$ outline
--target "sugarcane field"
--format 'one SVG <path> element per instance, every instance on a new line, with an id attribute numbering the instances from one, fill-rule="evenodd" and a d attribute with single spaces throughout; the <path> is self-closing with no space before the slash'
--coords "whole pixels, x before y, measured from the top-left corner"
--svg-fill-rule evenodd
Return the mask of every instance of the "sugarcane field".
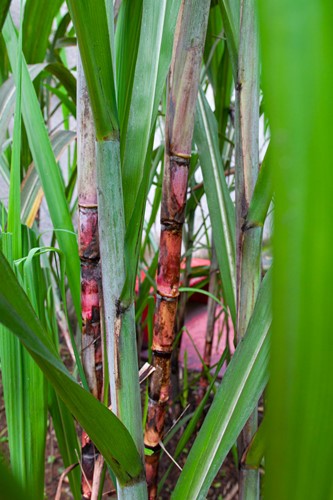
<path id="1" fill-rule="evenodd" d="M 333 331 L 330 313 L 333 303 L 333 165 L 331 144 L 333 107 L 333 2 L 327 0 L 0 0 L 0 500 L 106 500 L 333 500 L 333 374 Z"/>

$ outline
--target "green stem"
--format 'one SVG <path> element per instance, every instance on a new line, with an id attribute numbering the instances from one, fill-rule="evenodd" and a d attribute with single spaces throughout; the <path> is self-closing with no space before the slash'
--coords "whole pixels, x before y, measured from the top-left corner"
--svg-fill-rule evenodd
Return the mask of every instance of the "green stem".
<path id="1" fill-rule="evenodd" d="M 119 140 L 96 142 L 97 178 L 97 183 L 99 214 L 99 231 L 102 274 L 104 313 L 112 408 L 113 412 L 121 419 L 131 434 L 139 452 L 143 458 L 143 441 L 140 414 L 141 409 L 135 327 L 134 304 L 121 304 L 120 297 L 125 281 L 124 241 L 125 231 Z M 143 499 L 147 497 L 147 490 L 144 477 L 140 476 L 139 480 L 134 484 L 122 486 L 118 484 L 118 498 L 132 498 Z"/>
<path id="2" fill-rule="evenodd" d="M 254 0 L 242 0 L 240 6 L 241 12 L 239 53 L 238 62 L 238 72 L 236 86 L 236 168 L 235 177 L 236 199 L 236 230 L 237 288 L 237 342 L 243 338 L 252 315 L 260 284 L 261 274 L 261 264 L 260 260 L 262 228 L 246 228 L 246 218 L 253 193 L 259 170 L 259 52 L 257 23 Z M 259 471 L 249 471 L 243 468 L 240 472 L 240 499 L 259 498 Z M 257 411 L 255 410 L 246 424 L 240 437 L 238 445 L 240 457 L 248 446 L 257 427 Z"/>

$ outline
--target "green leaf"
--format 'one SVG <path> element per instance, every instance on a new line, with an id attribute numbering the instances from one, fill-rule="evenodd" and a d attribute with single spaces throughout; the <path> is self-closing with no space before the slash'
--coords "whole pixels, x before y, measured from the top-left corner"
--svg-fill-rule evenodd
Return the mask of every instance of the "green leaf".
<path id="1" fill-rule="evenodd" d="M 222 367 L 227 358 L 228 350 L 226 349 L 217 364 L 214 375 L 211 378 L 210 384 L 207 388 L 203 398 L 200 403 L 196 408 L 192 415 L 190 415 L 190 420 L 179 440 L 175 452 L 173 453 L 173 457 L 176 461 L 190 439 L 196 432 L 206 406 L 208 404 L 210 395 L 213 389 Z M 162 479 L 159 483 L 159 492 L 164 484 L 173 466 L 173 464 L 171 464 Z M 164 441 L 165 446 L 171 437 L 169 433 Z M 209 366 L 208 369 L 209 372 Z"/>
<path id="2" fill-rule="evenodd" d="M 249 228 L 257 226 L 263 226 L 265 221 L 268 210 L 272 199 L 273 191 L 273 179 L 272 166 L 270 162 L 270 155 L 269 157 L 270 148 L 268 148 L 264 158 L 254 190 L 246 220 L 246 227 Z"/>
<path id="3" fill-rule="evenodd" d="M 76 80 L 72 73 L 62 64 L 58 63 L 52 63 L 45 65 L 45 71 L 47 71 L 59 80 L 59 82 L 63 85 L 74 104 L 76 103 Z"/>
<path id="4" fill-rule="evenodd" d="M 240 4 L 240 0 L 219 0 L 219 3 L 222 15 L 223 23 L 225 31 L 227 44 L 233 70 L 234 79 L 235 83 L 237 81 L 238 65 L 238 49 L 239 43 L 240 21 L 240 11 L 241 13 Z"/>
<path id="5" fill-rule="evenodd" d="M 60 397 L 88 434 L 111 467 L 122 484 L 136 479 L 142 472 L 142 462 L 131 437 L 126 429 L 116 416 L 89 393 L 79 386 L 62 363 L 52 343 L 34 312 L 28 299 L 16 278 L 2 252 L 0 252 L 0 266 L 2 277 L 0 284 L 0 313 L 1 322 L 17 336 L 41 369 Z"/>
<path id="6" fill-rule="evenodd" d="M 37 171 L 32 163 L 29 167 L 21 186 L 21 218 L 23 223 L 31 227 L 34 221 L 43 197 L 43 191 L 41 185 L 39 176 Z M 54 133 L 50 138 L 53 151 L 55 157 L 57 161 L 65 149 L 73 142 L 77 133 L 65 130 L 61 130 Z"/>
<path id="7" fill-rule="evenodd" d="M 104 0 L 87 0 L 83 2 L 77 2 L 77 0 L 67 0 L 67 2 L 77 36 L 80 53 L 89 91 L 90 99 L 95 123 L 97 139 L 101 140 L 109 138 L 115 134 L 117 135 L 119 129 L 116 94 L 115 82 L 109 31 L 108 22 L 108 14 Z"/>
<path id="8" fill-rule="evenodd" d="M 126 131 L 132 95 L 133 82 L 139 45 L 141 26 L 143 0 L 138 0 L 134 2 L 130 0 L 123 0 L 121 4 L 117 21 L 115 37 L 115 44 L 117 64 L 117 78 L 118 102 L 121 133 L 125 135 Z"/>
<path id="9" fill-rule="evenodd" d="M 33 85 L 23 57 L 22 70 L 22 112 L 27 133 L 29 144 L 35 165 L 40 177 L 54 229 L 66 231 L 57 231 L 57 237 L 60 248 L 66 256 L 67 274 L 77 317 L 81 318 L 80 310 L 79 277 L 80 272 L 77 243 L 65 195 L 61 174 L 55 159 Z M 17 40 L 14 27 L 11 19 L 8 15 L 3 31 L 12 68 L 15 73 Z"/>
<path id="10" fill-rule="evenodd" d="M 126 226 L 127 228 L 134 214 L 136 231 L 140 231 L 143 208 L 146 201 L 146 196 L 140 197 L 140 190 L 146 191 L 149 179 L 149 162 L 146 161 L 148 146 L 151 141 L 151 135 L 154 125 L 171 58 L 172 43 L 180 0 L 163 0 L 159 2 L 152 0 L 144 0 L 143 5 L 141 33 L 134 77 L 135 84 L 133 88 L 127 126 L 126 130 L 122 130 L 123 137 L 125 137 L 125 146 L 121 149 L 124 202 Z M 127 82 L 119 82 L 124 86 Z"/>
<path id="11" fill-rule="evenodd" d="M 332 320 L 331 316 L 333 291 L 332 230 L 333 196 L 332 143 L 333 82 L 332 45 L 333 2 L 326 0 L 313 2 L 264 0 L 259 2 L 259 10 L 263 64 L 263 87 L 271 134 L 271 163 L 275 198 L 274 239 L 273 306 L 274 319 L 272 332 L 271 377 L 268 394 L 268 442 L 265 482 L 265 496 L 272 500 L 291 498 L 295 500 L 310 498 L 329 499 L 333 497 L 331 466 L 333 457 L 332 413 L 333 409 L 332 358 Z"/>
<path id="12" fill-rule="evenodd" d="M 57 395 L 52 387 L 49 388 L 49 408 L 59 448 L 65 467 L 66 468 L 75 463 L 80 455 L 80 448 L 74 420 L 70 412 L 64 403 Z M 71 488 L 75 500 L 80 500 L 81 498 L 80 470 L 75 467 L 68 475 Z"/>
<path id="13" fill-rule="evenodd" d="M 15 106 L 15 95 L 16 91 L 15 84 L 13 77 L 11 77 L 3 83 L 0 89 L 0 146 L 4 143 L 6 136 L 6 132 L 8 128 L 10 120 L 13 114 Z M 29 67 L 29 73 L 32 81 L 33 81 L 44 68 L 46 66 L 43 64 L 37 64 Z"/>
<path id="14" fill-rule="evenodd" d="M 235 211 L 226 182 L 220 152 L 216 119 L 211 109 L 203 92 L 201 90 L 198 97 L 197 110 L 195 122 L 194 139 L 198 148 L 199 156 L 204 179 L 204 183 L 211 220 L 216 246 L 217 256 L 222 279 L 222 284 L 226 305 L 229 307 L 232 319 L 235 325 L 236 311 L 235 301 L 236 289 L 235 279 L 236 275 L 235 254 L 236 254 L 235 245 Z"/>
<path id="15" fill-rule="evenodd" d="M 3 458 L 1 456 L 0 461 L 0 484 L 1 498 L 6 499 L 16 500 L 20 500 L 24 498 L 28 500 L 32 500 L 31 493 L 22 487 L 19 483 L 17 479 L 13 477 L 12 473 L 9 469 L 3 462 Z"/>
<path id="16" fill-rule="evenodd" d="M 25 59 L 29 64 L 42 62 L 45 56 L 53 21 L 55 16 L 59 10 L 64 0 L 37 0 L 28 0 L 25 2 L 23 26 L 23 48 Z"/>
<path id="17" fill-rule="evenodd" d="M 266 450 L 268 438 L 267 433 L 267 419 L 265 416 L 258 429 L 254 435 L 249 447 L 246 451 L 245 455 L 245 459 L 244 461 L 246 465 L 254 469 L 259 467 L 261 463 L 263 457 Z"/>
<path id="18" fill-rule="evenodd" d="M 11 0 L 2 0 L 0 3 L 0 31 L 1 31 L 7 15 L 11 2 Z"/>
<path id="19" fill-rule="evenodd" d="M 271 324 L 271 272 L 269 271 L 263 280 L 253 314 L 245 336 L 239 344 L 228 367 L 208 413 L 193 445 L 173 494 L 172 499 L 205 499 L 210 486 L 229 451 L 235 442 L 240 432 L 255 406 L 268 380 L 269 329 Z"/>
<path id="20" fill-rule="evenodd" d="M 13 143 L 11 159 L 10 181 L 9 192 L 8 223 L 8 232 L 13 233 L 13 259 L 20 258 L 22 249 L 20 215 L 20 204 L 21 206 L 20 189 L 21 166 L 20 162 L 21 152 L 21 125 L 22 117 L 21 113 L 22 103 L 21 99 L 22 93 L 22 13 L 22 2 L 20 2 L 20 27 L 17 48 L 16 77 L 16 112 L 14 118 Z"/>

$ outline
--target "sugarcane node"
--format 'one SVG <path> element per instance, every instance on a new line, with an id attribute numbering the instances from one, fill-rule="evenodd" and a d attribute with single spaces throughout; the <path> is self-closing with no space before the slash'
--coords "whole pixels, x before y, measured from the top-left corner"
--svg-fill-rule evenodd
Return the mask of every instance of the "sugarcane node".
<path id="1" fill-rule="evenodd" d="M 95 203 L 84 203 L 82 200 L 82 195 L 81 197 L 81 201 L 78 202 L 79 213 L 82 209 L 82 211 L 85 209 L 93 210 L 95 209 L 98 213 L 98 205 Z"/>
<path id="2" fill-rule="evenodd" d="M 239 468 L 239 470 L 243 471 L 250 470 L 259 470 L 259 466 L 250 465 L 245 463 L 240 463 Z"/>
<path id="3" fill-rule="evenodd" d="M 161 448 L 159 444 L 156 446 L 151 446 L 145 443 L 145 448 L 146 448 L 153 452 L 154 453 L 160 452 Z M 147 455 L 145 456 L 149 457 L 152 455 Z"/>
<path id="4" fill-rule="evenodd" d="M 82 459 L 81 457 L 82 464 L 82 468 L 86 477 L 89 482 L 92 481 L 93 477 L 95 460 L 95 447 L 93 443 L 89 440 L 90 441 L 86 441 L 86 442 L 82 448 Z"/>
<path id="5" fill-rule="evenodd" d="M 118 299 L 115 301 L 116 311 L 116 315 L 117 317 L 121 317 L 128 309 L 130 306 L 131 305 L 126 306 L 122 303 L 120 299 Z"/>
<path id="6" fill-rule="evenodd" d="M 157 359 L 161 358 L 170 359 L 171 355 L 170 352 L 169 352 L 162 350 L 153 350 L 152 348 L 153 355 L 155 360 L 156 357 Z"/>
<path id="7" fill-rule="evenodd" d="M 180 224 L 184 224 L 185 214 L 185 206 L 186 202 L 188 181 L 189 161 L 175 157 L 166 157 L 165 173 L 163 183 L 162 201 L 161 210 L 161 220 L 173 222 L 177 222 Z"/>
<path id="8" fill-rule="evenodd" d="M 180 153 L 172 153 L 169 155 L 170 161 L 174 161 L 178 163 L 178 164 L 182 164 L 187 166 L 189 167 L 191 156 L 190 154 Z"/>
<path id="9" fill-rule="evenodd" d="M 99 263 L 99 259 L 98 261 L 89 259 L 90 260 L 85 260 L 81 259 L 81 275 L 83 279 L 87 282 L 92 281 L 96 282 L 99 287 L 101 276 L 100 268 Z"/>
<path id="10" fill-rule="evenodd" d="M 256 223 L 258 222 L 252 221 L 253 222 L 249 221 L 245 220 L 245 221 L 241 227 L 242 232 L 244 232 L 244 233 L 252 229 L 258 228 L 259 227 L 263 225 L 261 224 Z"/>
<path id="11" fill-rule="evenodd" d="M 92 344 L 96 344 L 100 338 L 100 325 L 97 323 L 92 323 L 91 321 L 87 320 L 85 324 L 85 333 L 93 338 L 93 340 Z M 95 350 L 97 346 L 98 345 L 95 345 Z"/>
<path id="12" fill-rule="evenodd" d="M 179 296 L 173 297 L 175 296 L 168 296 L 162 295 L 157 289 L 156 297 L 158 301 L 159 299 L 168 302 L 175 302 L 177 305 L 178 297 Z"/>

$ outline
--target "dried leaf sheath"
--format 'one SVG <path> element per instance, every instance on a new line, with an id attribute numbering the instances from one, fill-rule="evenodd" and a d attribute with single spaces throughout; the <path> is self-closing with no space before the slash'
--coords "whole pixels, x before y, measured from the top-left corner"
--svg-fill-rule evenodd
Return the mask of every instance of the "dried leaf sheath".
<path id="1" fill-rule="evenodd" d="M 156 498 L 158 469 L 159 443 L 163 437 L 166 405 L 169 401 L 171 357 L 174 338 L 174 330 L 179 290 L 182 231 L 185 215 L 188 174 L 193 132 L 195 107 L 197 96 L 202 56 L 206 32 L 210 2 L 199 0 L 183 0 L 178 17 L 173 54 L 169 77 L 166 132 L 165 165 L 162 192 L 160 249 L 157 277 L 157 296 L 152 351 L 155 370 L 151 378 L 149 407 L 145 433 L 145 445 L 153 450 L 155 454 L 146 458 L 146 472 L 150 499 Z"/>
<path id="2" fill-rule="evenodd" d="M 78 163 L 79 191 L 78 195 L 79 203 L 79 252 L 81 267 L 81 297 L 82 319 L 82 361 L 89 388 L 93 395 L 98 399 L 102 399 L 103 385 L 102 345 L 101 338 L 100 307 L 100 289 L 101 285 L 100 268 L 100 259 L 98 229 L 98 217 L 96 183 L 95 152 L 95 132 L 88 94 L 80 60 L 78 66 Z M 82 467 L 83 471 L 82 480 L 82 493 L 84 498 L 90 498 L 94 472 L 94 467 L 96 456 L 96 450 L 88 435 L 82 430 Z"/>

